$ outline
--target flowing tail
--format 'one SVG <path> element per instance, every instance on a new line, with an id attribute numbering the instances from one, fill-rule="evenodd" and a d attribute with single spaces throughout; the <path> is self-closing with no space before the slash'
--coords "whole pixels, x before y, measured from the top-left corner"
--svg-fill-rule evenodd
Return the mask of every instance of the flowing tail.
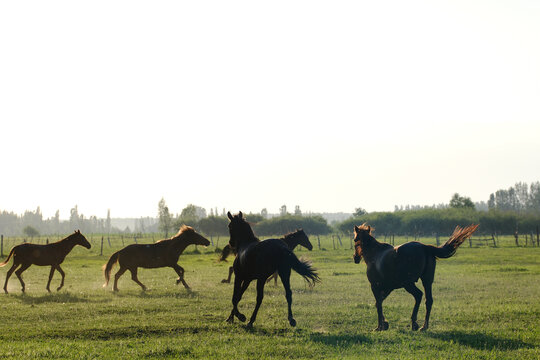
<path id="1" fill-rule="evenodd" d="M 6 265 L 9 261 L 13 255 L 15 250 L 15 246 L 10 252 L 7 258 L 4 262 L 0 263 L 0 267 L 2 267 Z"/>
<path id="2" fill-rule="evenodd" d="M 295 254 L 291 252 L 288 257 L 288 262 L 292 269 L 302 276 L 309 284 L 311 286 L 316 285 L 314 284 L 321 281 L 315 269 L 312 267 L 310 262 L 306 260 L 301 260 L 297 258 Z"/>
<path id="3" fill-rule="evenodd" d="M 457 226 L 448 241 L 444 242 L 446 243 L 439 247 L 432 246 L 430 248 L 432 254 L 438 258 L 448 258 L 454 255 L 458 247 L 476 231 L 479 225 L 471 225 L 464 228 Z"/>
<path id="4" fill-rule="evenodd" d="M 223 249 L 221 255 L 219 259 L 219 261 L 225 261 L 232 251 L 232 249 L 230 245 L 228 243 Z"/>
<path id="5" fill-rule="evenodd" d="M 106 265 L 103 266 L 104 274 L 105 278 L 105 282 L 103 286 L 104 288 L 108 285 L 110 278 L 110 274 L 113 267 L 116 263 L 117 263 L 120 251 L 118 251 L 111 255 Z"/>

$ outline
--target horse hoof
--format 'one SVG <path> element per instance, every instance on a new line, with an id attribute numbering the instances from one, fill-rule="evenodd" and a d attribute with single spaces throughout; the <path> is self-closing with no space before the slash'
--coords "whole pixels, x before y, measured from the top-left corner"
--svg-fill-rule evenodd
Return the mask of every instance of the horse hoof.
<path id="1" fill-rule="evenodd" d="M 411 326 L 412 331 L 417 331 L 419 329 L 419 325 L 415 322 L 413 322 L 412 321 Z"/>
<path id="2" fill-rule="evenodd" d="M 59 287 L 55 290 L 59 291 L 63 288 L 61 287 Z"/>
<path id="3" fill-rule="evenodd" d="M 8 293 L 7 289 L 4 289 L 5 294 L 9 294 Z"/>
<path id="4" fill-rule="evenodd" d="M 231 324 L 234 323 L 234 316 L 229 316 L 231 317 L 227 318 L 226 322 Z"/>
<path id="5" fill-rule="evenodd" d="M 428 328 L 428 326 L 424 326 L 426 325 L 423 326 L 418 330 L 422 331 L 422 332 L 427 330 Z"/>
<path id="6" fill-rule="evenodd" d="M 242 322 L 245 322 L 246 320 L 246 316 L 240 313 L 239 313 L 236 315 L 238 319 Z"/>
<path id="7" fill-rule="evenodd" d="M 220 283 L 229 283 L 231 282 L 225 279 L 224 279 L 220 281 L 222 282 Z"/>
<path id="8" fill-rule="evenodd" d="M 176 281 L 176 285 L 178 285 L 181 281 L 182 280 L 178 279 Z"/>
<path id="9" fill-rule="evenodd" d="M 383 330 L 388 330 L 389 328 L 389 323 L 386 321 L 384 321 L 383 324 Z"/>
<path id="10" fill-rule="evenodd" d="M 289 320 L 290 326 L 294 327 L 296 326 L 296 322 L 294 318 L 290 318 Z"/>
<path id="11" fill-rule="evenodd" d="M 253 329 L 253 323 L 250 321 L 246 326 L 246 328 L 250 330 Z"/>

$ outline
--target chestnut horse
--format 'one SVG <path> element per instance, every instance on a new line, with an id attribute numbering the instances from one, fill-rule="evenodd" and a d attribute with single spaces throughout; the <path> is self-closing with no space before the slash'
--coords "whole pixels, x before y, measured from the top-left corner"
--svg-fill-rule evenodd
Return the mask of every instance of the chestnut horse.
<path id="1" fill-rule="evenodd" d="M 411 318 L 411 330 L 418 330 L 417 315 L 423 292 L 414 285 L 421 278 L 426 296 L 426 312 L 424 324 L 420 330 L 427 330 L 429 326 L 429 319 L 433 301 L 432 294 L 432 286 L 437 258 L 448 258 L 454 255 L 459 246 L 476 231 L 478 225 L 471 225 L 462 229 L 458 226 L 445 244 L 438 247 L 423 244 L 415 241 L 406 243 L 396 247 L 386 243 L 381 243 L 371 236 L 371 227 L 364 224 L 360 227 L 354 226 L 355 238 L 355 245 L 354 262 L 358 264 L 363 256 L 367 266 L 367 276 L 376 301 L 376 306 L 378 317 L 378 325 L 375 331 L 388 330 L 388 323 L 383 316 L 382 303 L 387 296 L 395 289 L 404 288 L 416 299 Z"/>
<path id="2" fill-rule="evenodd" d="M 45 266 L 51 266 L 49 277 L 46 288 L 50 293 L 50 285 L 55 269 L 62 275 L 61 285 L 56 290 L 60 290 L 64 285 L 65 274 L 60 265 L 64 260 L 68 253 L 72 250 L 75 245 L 80 245 L 88 249 L 92 246 L 81 233 L 79 229 L 72 234 L 65 238 L 54 243 L 43 245 L 27 243 L 21 244 L 13 247 L 7 259 L 2 263 L 0 263 L 0 267 L 5 266 L 13 256 L 13 264 L 7 273 L 5 283 L 3 288 L 6 294 L 8 293 L 7 287 L 8 281 L 13 272 L 15 272 L 22 286 L 22 292 L 25 293 L 25 284 L 22 278 L 22 273 L 32 265 Z M 18 270 L 14 270 L 21 264 Z"/>
<path id="3" fill-rule="evenodd" d="M 292 302 L 292 292 L 290 286 L 290 277 L 292 268 L 310 283 L 319 282 L 319 277 L 309 263 L 298 259 L 281 239 L 271 239 L 260 241 L 255 236 L 249 224 L 243 217 L 242 211 L 233 217 L 229 211 L 228 216 L 230 220 L 229 227 L 230 238 L 229 245 L 238 251 L 233 266 L 235 276 L 234 289 L 232 300 L 233 308 L 227 320 L 231 324 L 236 316 L 242 322 L 246 320 L 246 316 L 239 312 L 238 306 L 243 294 L 253 280 L 257 280 L 257 292 L 256 305 L 247 327 L 252 328 L 264 296 L 264 287 L 268 277 L 277 271 L 285 289 L 285 295 L 288 305 L 288 319 L 291 326 L 296 326 L 296 322 L 293 316 L 291 308 Z"/>
<path id="4" fill-rule="evenodd" d="M 153 244 L 135 244 L 129 245 L 111 255 L 111 256 L 104 268 L 105 283 L 103 287 L 108 285 L 112 268 L 118 262 L 120 267 L 115 276 L 113 290 L 118 291 L 117 282 L 126 270 L 130 270 L 132 280 L 138 284 L 145 292 L 146 286 L 139 281 L 137 275 L 137 271 L 138 267 L 149 268 L 170 267 L 174 269 L 179 277 L 176 282 L 177 284 L 182 283 L 186 289 L 190 289 L 184 278 L 184 269 L 177 264 L 180 254 L 184 251 L 186 247 L 192 244 L 206 246 L 210 244 L 209 240 L 199 234 L 191 227 L 183 225 L 175 236 L 169 239 L 161 240 Z"/>

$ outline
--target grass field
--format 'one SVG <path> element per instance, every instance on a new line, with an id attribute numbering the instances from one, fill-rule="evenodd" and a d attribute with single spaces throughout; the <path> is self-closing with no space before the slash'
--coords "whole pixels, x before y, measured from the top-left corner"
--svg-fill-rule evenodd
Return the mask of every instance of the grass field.
<path id="1" fill-rule="evenodd" d="M 299 325 L 293 329 L 288 325 L 286 303 L 282 286 L 267 285 L 264 300 L 253 330 L 248 331 L 238 321 L 232 325 L 225 322 L 231 308 L 232 285 L 220 283 L 232 261 L 219 264 L 213 247 L 196 251 L 191 246 L 178 262 L 186 269 L 186 280 L 192 288 L 191 293 L 175 283 L 176 275 L 172 269 L 139 270 L 139 279 L 150 288 L 144 294 L 126 273 L 119 282 L 119 294 L 103 288 L 101 267 L 112 252 L 121 245 L 118 238 L 104 248 L 104 256 L 99 256 L 99 241 L 94 238 L 92 250 L 76 247 L 63 264 L 66 275 L 66 286 L 60 292 L 48 294 L 45 289 L 49 268 L 33 266 L 24 273 L 28 293 L 22 295 L 17 277 L 10 278 L 8 295 L 0 294 L 0 359 L 54 358 L 208 358 L 231 359 L 304 358 L 314 359 L 377 358 L 422 359 L 426 358 L 521 359 L 540 359 L 540 248 L 497 247 L 462 247 L 453 258 L 438 262 L 433 290 L 434 302 L 429 332 L 411 332 L 408 327 L 414 298 L 403 290 L 394 291 L 383 304 L 390 329 L 385 332 L 374 332 L 376 317 L 374 302 L 365 273 L 365 264 L 355 265 L 347 241 L 346 248 L 333 250 L 332 239 L 326 238 L 322 240 L 324 250 L 318 250 L 316 237 L 311 239 L 316 248 L 313 252 L 301 251 L 296 254 L 310 259 L 319 272 L 323 282 L 310 290 L 298 274 L 292 274 L 293 312 Z M 240 310 L 249 317 L 255 303 L 255 287 L 252 283 L 240 304 Z M 3 285 L 8 265 L 0 270 L 0 280 Z M 422 303 L 418 319 L 423 320 L 424 307 Z M 54 288 L 61 278 L 55 273 Z"/>

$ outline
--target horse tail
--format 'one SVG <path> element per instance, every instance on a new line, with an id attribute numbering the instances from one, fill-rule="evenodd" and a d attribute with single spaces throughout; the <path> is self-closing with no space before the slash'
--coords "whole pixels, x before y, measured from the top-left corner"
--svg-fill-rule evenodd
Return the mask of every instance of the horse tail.
<path id="1" fill-rule="evenodd" d="M 447 241 L 442 245 L 438 247 L 432 246 L 429 247 L 430 251 L 435 257 L 440 258 L 448 258 L 454 255 L 458 247 L 475 232 L 479 225 L 471 225 L 464 228 L 457 226 L 456 227 L 453 233 Z"/>
<path id="2" fill-rule="evenodd" d="M 219 261 L 226 261 L 227 257 L 229 256 L 232 251 L 230 244 L 227 244 L 223 249 L 221 255 L 219 259 Z"/>
<path id="3" fill-rule="evenodd" d="M 106 287 L 108 285 L 110 278 L 110 274 L 113 267 L 117 262 L 118 260 L 120 251 L 118 251 L 113 254 L 112 254 L 107 263 L 103 267 L 105 279 L 105 283 L 104 283 L 103 287 Z"/>
<path id="4" fill-rule="evenodd" d="M 315 269 L 312 267 L 311 262 L 302 259 L 298 259 L 294 253 L 290 252 L 288 255 L 287 261 L 293 270 L 294 270 L 299 274 L 312 286 L 316 283 L 321 281 Z"/>
<path id="5" fill-rule="evenodd" d="M 0 267 L 2 267 L 6 265 L 9 261 L 13 255 L 15 251 L 15 248 L 17 247 L 13 247 L 9 254 L 7 258 L 4 262 L 0 263 Z"/>

